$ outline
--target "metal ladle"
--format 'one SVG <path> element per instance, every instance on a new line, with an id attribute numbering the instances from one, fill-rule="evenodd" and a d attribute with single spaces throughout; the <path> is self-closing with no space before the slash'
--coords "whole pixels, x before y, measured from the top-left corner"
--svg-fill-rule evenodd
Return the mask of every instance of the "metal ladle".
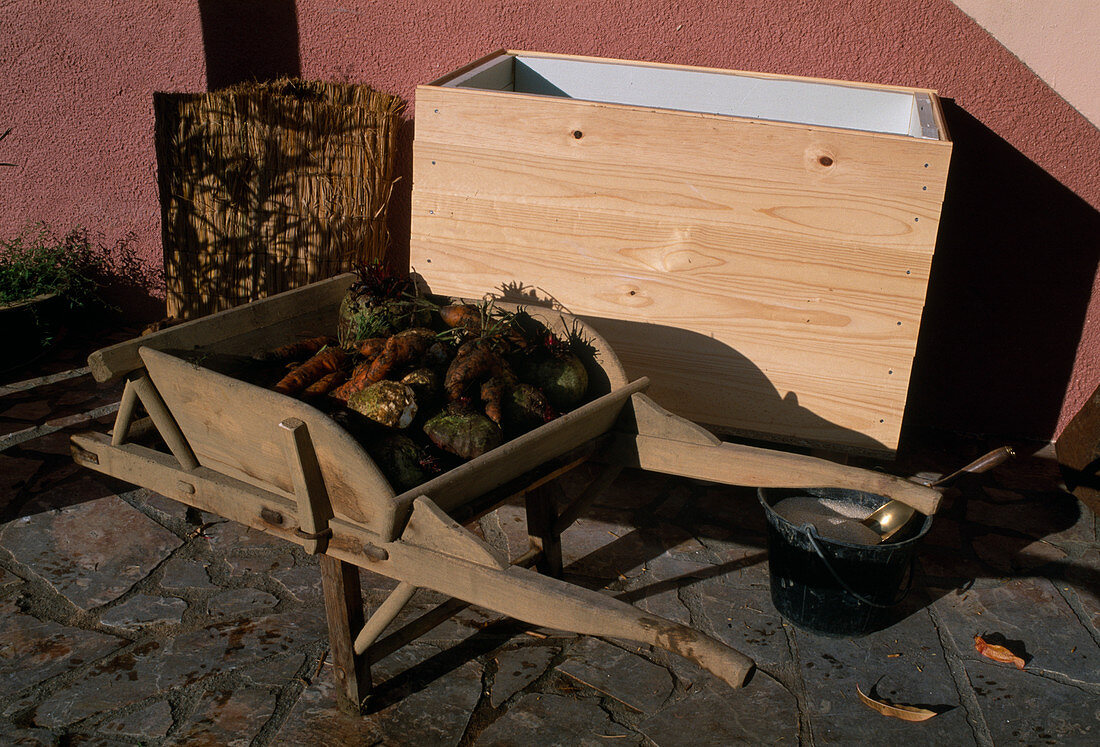
<path id="1" fill-rule="evenodd" d="M 879 534 L 879 544 L 887 541 L 909 522 L 916 513 L 914 508 L 898 500 L 890 500 L 874 511 L 860 522 Z M 927 480 L 915 480 L 928 487 L 938 487 L 949 483 L 963 474 L 982 473 L 999 465 L 1016 454 L 1010 447 L 1002 446 L 984 455 L 967 465 L 946 476 L 933 481 Z"/>

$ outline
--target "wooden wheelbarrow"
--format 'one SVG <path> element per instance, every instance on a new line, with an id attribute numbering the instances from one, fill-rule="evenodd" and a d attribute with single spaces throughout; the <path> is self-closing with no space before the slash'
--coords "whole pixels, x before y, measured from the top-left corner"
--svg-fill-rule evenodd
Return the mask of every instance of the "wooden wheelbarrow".
<path id="1" fill-rule="evenodd" d="M 751 658 L 689 627 L 643 612 L 629 604 L 553 577 L 561 571 L 560 534 L 625 466 L 735 485 L 777 487 L 846 487 L 893 497 L 927 514 L 936 511 L 940 492 L 891 475 L 839 465 L 820 459 L 719 441 L 705 430 L 662 409 L 644 394 L 647 379 L 628 381 L 613 352 L 594 331 L 586 330 L 599 352 L 590 374 L 596 397 L 579 408 L 403 494 L 397 494 L 362 447 L 331 418 L 308 404 L 210 370 L 201 364 L 202 355 L 248 355 L 289 342 L 302 334 L 323 334 L 335 329 L 338 304 L 353 276 L 344 275 L 97 351 L 88 360 L 98 382 L 127 380 L 112 433 L 84 433 L 71 438 L 76 462 L 192 506 L 284 538 L 319 556 L 331 649 L 342 705 L 359 710 L 370 688 L 369 666 L 471 603 L 532 624 L 589 635 L 614 637 L 659 647 L 689 659 L 734 687 L 745 685 L 754 667 Z M 533 551 L 510 562 L 459 523 L 517 494 L 524 495 Z M 544 488 L 546 483 L 588 459 L 600 460 L 604 469 L 571 504 L 559 512 Z M 451 596 L 452 601 L 384 638 L 380 637 L 419 587 Z M 397 580 L 398 586 L 364 623 L 358 568 L 365 568 Z M 168 450 L 135 443 L 137 434 L 154 426 Z M 541 320 L 558 329 L 577 322 L 550 311 Z M 186 360 L 167 350 L 196 350 Z M 135 418 L 139 401 L 149 418 Z"/>

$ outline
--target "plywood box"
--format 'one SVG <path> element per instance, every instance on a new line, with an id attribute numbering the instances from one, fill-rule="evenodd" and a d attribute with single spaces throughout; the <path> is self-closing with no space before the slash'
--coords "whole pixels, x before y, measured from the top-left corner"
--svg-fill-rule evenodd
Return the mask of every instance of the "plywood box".
<path id="1" fill-rule="evenodd" d="M 439 293 L 470 297 L 492 287 L 511 300 L 554 304 L 585 319 L 607 339 L 631 376 L 649 376 L 653 398 L 672 411 L 722 432 L 879 453 L 896 450 L 952 149 L 935 91 L 676 66 L 509 51 L 497 53 L 416 90 L 411 261 Z"/>

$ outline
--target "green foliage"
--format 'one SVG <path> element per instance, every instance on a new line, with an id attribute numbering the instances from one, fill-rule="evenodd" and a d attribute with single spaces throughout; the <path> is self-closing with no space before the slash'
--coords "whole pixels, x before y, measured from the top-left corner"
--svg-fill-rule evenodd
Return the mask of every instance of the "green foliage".
<path id="1" fill-rule="evenodd" d="M 13 238 L 0 240 L 0 303 L 14 303 L 45 294 L 56 294 L 64 299 L 69 307 L 78 308 L 101 303 L 98 294 L 100 283 L 106 272 L 106 253 L 104 248 L 90 238 L 87 231 L 78 227 L 60 238 L 42 222 L 29 226 Z"/>

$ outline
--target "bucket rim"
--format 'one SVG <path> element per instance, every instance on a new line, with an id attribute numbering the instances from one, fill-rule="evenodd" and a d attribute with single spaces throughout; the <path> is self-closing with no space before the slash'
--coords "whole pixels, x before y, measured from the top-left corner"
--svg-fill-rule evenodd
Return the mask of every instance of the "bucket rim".
<path id="1" fill-rule="evenodd" d="M 888 496 L 846 488 L 815 487 L 809 488 L 775 488 L 757 487 L 757 497 L 764 509 L 769 522 L 803 536 L 810 536 L 805 527 L 814 526 L 811 524 L 797 525 L 775 512 L 768 500 L 767 496 L 777 493 L 788 492 L 792 495 L 809 495 L 821 498 L 813 491 L 829 491 L 834 490 L 874 497 L 882 500 L 881 505 L 890 500 Z M 814 528 L 817 542 L 840 547 L 851 550 L 878 552 L 903 548 L 917 543 L 931 530 L 932 516 L 918 512 L 924 519 L 918 532 L 911 537 L 897 542 L 883 542 L 873 545 L 855 543 L 824 537 Z"/>

